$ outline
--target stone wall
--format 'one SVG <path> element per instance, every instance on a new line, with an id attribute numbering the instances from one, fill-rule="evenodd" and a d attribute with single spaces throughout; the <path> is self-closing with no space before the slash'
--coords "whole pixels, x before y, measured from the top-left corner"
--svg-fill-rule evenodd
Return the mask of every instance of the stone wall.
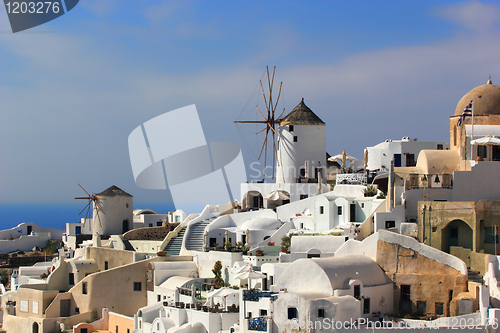
<path id="1" fill-rule="evenodd" d="M 456 269 L 442 262 L 427 257 L 415 251 L 400 245 L 378 240 L 377 245 L 377 262 L 385 271 L 387 275 L 394 283 L 394 311 L 401 313 L 408 312 L 415 315 L 419 313 L 433 317 L 454 316 L 458 314 L 457 298 L 459 294 L 467 291 L 467 276 Z M 442 303 L 443 313 L 438 313 L 439 303 Z M 404 293 L 406 288 L 401 286 L 409 286 L 409 294 Z"/>
<path id="2" fill-rule="evenodd" d="M 167 236 L 169 232 L 174 230 L 180 223 L 164 223 L 164 225 L 159 227 L 147 227 L 135 229 L 127 232 L 122 237 L 127 240 L 163 240 Z"/>

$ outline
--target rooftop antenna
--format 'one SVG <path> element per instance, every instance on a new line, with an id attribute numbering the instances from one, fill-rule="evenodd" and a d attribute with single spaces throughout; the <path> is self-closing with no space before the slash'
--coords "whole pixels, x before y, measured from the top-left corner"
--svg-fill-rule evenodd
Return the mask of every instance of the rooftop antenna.
<path id="1" fill-rule="evenodd" d="M 282 81 L 280 84 L 276 101 L 273 101 L 273 97 L 274 79 L 276 71 L 276 66 L 274 66 L 272 76 L 270 74 L 268 66 L 266 66 L 267 78 L 267 96 L 261 79 L 260 84 L 264 100 L 267 113 L 267 117 L 259 108 L 256 104 L 256 108 L 264 120 L 246 121 L 234 121 L 234 123 L 260 123 L 265 124 L 265 128 L 255 134 L 259 134 L 266 131 L 265 137 L 258 159 L 260 160 L 264 152 L 264 178 L 266 173 L 267 156 L 268 138 L 270 134 L 272 134 L 273 156 L 273 168 L 272 177 L 274 180 L 275 166 L 275 162 L 276 160 L 279 167 L 279 162 L 277 152 L 277 145 L 276 141 L 278 137 L 283 139 L 278 133 L 274 127 L 280 123 L 281 119 L 279 119 L 285 111 L 284 107 L 279 117 L 275 117 L 276 109 L 281 96 L 282 86 Z"/>

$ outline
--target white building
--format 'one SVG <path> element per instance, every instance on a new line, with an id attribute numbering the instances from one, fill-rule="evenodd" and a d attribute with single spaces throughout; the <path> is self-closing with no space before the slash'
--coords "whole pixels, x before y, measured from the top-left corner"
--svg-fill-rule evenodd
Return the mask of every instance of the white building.
<path id="1" fill-rule="evenodd" d="M 281 332 L 297 332 L 297 322 L 307 323 L 321 321 L 325 318 L 335 321 L 347 321 L 370 317 L 374 313 L 393 313 L 393 284 L 374 260 L 366 256 L 352 255 L 353 256 L 306 259 L 299 259 L 288 266 L 281 274 L 277 284 L 280 294 L 274 306 L 273 320 Z M 306 328 L 305 332 L 316 332 L 311 328 Z"/>
<path id="2" fill-rule="evenodd" d="M 384 170 L 388 170 L 393 159 L 394 161 L 394 167 L 410 167 L 416 165 L 418 155 L 421 150 L 447 150 L 451 147 L 448 143 L 442 142 L 423 142 L 412 140 L 408 137 L 405 137 L 400 140 L 387 140 L 372 147 L 367 147 L 368 157 L 367 170 L 371 171 Z"/>
<path id="3" fill-rule="evenodd" d="M 49 239 L 61 239 L 63 234 L 63 230 L 51 228 L 45 228 L 41 227 L 35 223 L 27 222 L 29 223 L 20 223 L 15 227 L 3 230 L 0 231 L 0 253 L 6 253 L 18 250 L 28 251 L 35 247 L 45 247 Z"/>

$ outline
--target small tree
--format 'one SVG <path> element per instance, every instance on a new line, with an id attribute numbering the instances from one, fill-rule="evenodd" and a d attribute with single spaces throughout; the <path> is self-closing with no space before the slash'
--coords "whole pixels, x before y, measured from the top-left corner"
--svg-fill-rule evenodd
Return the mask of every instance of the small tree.
<path id="1" fill-rule="evenodd" d="M 215 264 L 213 269 L 212 270 L 215 276 L 214 282 L 215 286 L 215 288 L 221 288 L 224 284 L 224 282 L 221 276 L 222 276 L 222 265 L 220 260 L 217 260 Z"/>
<path id="2" fill-rule="evenodd" d="M 289 253 L 289 249 L 291 245 L 291 235 L 287 236 L 286 235 L 281 238 L 281 252 L 288 253 Z"/>

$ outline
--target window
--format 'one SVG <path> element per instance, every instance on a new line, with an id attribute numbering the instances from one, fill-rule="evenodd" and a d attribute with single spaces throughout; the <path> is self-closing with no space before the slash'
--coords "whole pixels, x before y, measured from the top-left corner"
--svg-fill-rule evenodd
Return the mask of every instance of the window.
<path id="1" fill-rule="evenodd" d="M 417 301 L 417 311 L 419 315 L 424 315 L 426 312 L 426 301 Z"/>
<path id="2" fill-rule="evenodd" d="M 80 314 L 80 311 L 78 307 L 75 307 L 75 315 L 78 314 Z"/>
<path id="3" fill-rule="evenodd" d="M 157 297 L 157 302 L 160 302 L 161 300 L 161 295 L 158 294 Z"/>
<path id="4" fill-rule="evenodd" d="M 369 314 L 370 312 L 370 300 L 369 298 L 365 298 L 363 304 L 363 314 Z"/>
<path id="5" fill-rule="evenodd" d="M 385 223 L 385 227 L 386 229 L 391 228 L 395 228 L 395 221 L 386 221 Z"/>
<path id="6" fill-rule="evenodd" d="M 297 136 L 294 136 L 293 138 L 293 142 L 298 142 L 298 140 Z"/>
<path id="7" fill-rule="evenodd" d="M 443 150 L 443 144 L 437 144 L 437 150 Z"/>
<path id="8" fill-rule="evenodd" d="M 432 232 L 437 232 L 437 227 L 432 227 Z"/>
<path id="9" fill-rule="evenodd" d="M 260 309 L 260 315 L 261 317 L 266 316 L 267 316 L 267 310 L 265 309 Z"/>
<path id="10" fill-rule="evenodd" d="M 320 214 L 324 214 L 324 206 L 320 206 L 319 209 Z"/>
<path id="11" fill-rule="evenodd" d="M 82 285 L 82 294 L 87 294 L 87 282 L 83 282 Z"/>
<path id="12" fill-rule="evenodd" d="M 487 157 L 487 146 L 479 145 L 477 147 L 477 156 L 479 156 L 485 158 Z"/>
<path id="13" fill-rule="evenodd" d="M 69 285 L 73 285 L 75 284 L 74 281 L 74 273 L 69 273 Z"/>
<path id="14" fill-rule="evenodd" d="M 294 130 L 294 125 L 289 125 L 289 132 L 293 132 Z"/>
<path id="15" fill-rule="evenodd" d="M 359 300 L 360 298 L 360 285 L 354 285 L 354 297 Z"/>
<path id="16" fill-rule="evenodd" d="M 318 309 L 318 313 L 317 317 L 320 318 L 325 318 L 325 309 L 320 309 L 322 308 Z"/>
<path id="17" fill-rule="evenodd" d="M 129 208 L 129 204 L 127 202 L 126 204 L 126 208 Z"/>
<path id="18" fill-rule="evenodd" d="M 498 233 L 498 228 L 495 235 L 495 230 L 496 226 L 492 227 L 485 227 L 484 230 L 484 243 L 493 244 L 496 242 L 497 243 L 499 242 Z"/>
<path id="19" fill-rule="evenodd" d="M 410 285 L 401 285 L 401 300 L 410 300 L 411 298 L 411 290 Z"/>
<path id="20" fill-rule="evenodd" d="M 28 300 L 21 300 L 20 303 L 20 311 L 24 312 L 28 312 L 29 310 L 29 304 Z"/>
<path id="21" fill-rule="evenodd" d="M 444 303 L 440 302 L 436 302 L 435 305 L 435 309 L 436 315 L 443 315 L 444 313 Z"/>
<path id="22" fill-rule="evenodd" d="M 302 200 L 308 198 L 308 195 L 306 194 L 301 194 L 300 196 L 300 200 Z"/>
<path id="23" fill-rule="evenodd" d="M 337 215 L 342 215 L 342 206 L 338 206 L 340 207 L 337 207 Z"/>
<path id="24" fill-rule="evenodd" d="M 361 203 L 361 208 L 364 208 L 364 203 Z"/>
<path id="25" fill-rule="evenodd" d="M 136 291 L 141 291 L 142 287 L 142 283 L 140 282 L 134 282 L 133 290 Z"/>
<path id="26" fill-rule="evenodd" d="M 108 270 L 109 266 L 109 265 L 108 261 L 105 261 L 104 264 L 104 269 L 107 270 Z"/>
<path id="27" fill-rule="evenodd" d="M 86 328 L 82 328 L 80 331 L 80 333 L 88 333 L 88 329 Z"/>
<path id="28" fill-rule="evenodd" d="M 119 327 L 117 325 L 115 326 L 116 330 L 116 331 L 114 332 L 119 333 Z"/>
<path id="29" fill-rule="evenodd" d="M 289 308 L 288 309 L 288 318 L 289 320 L 294 319 L 298 319 L 298 313 L 296 308 L 295 307 L 291 307 Z"/>
<path id="30" fill-rule="evenodd" d="M 153 224 L 151 223 L 149 223 L 149 227 L 153 227 Z"/>
<path id="31" fill-rule="evenodd" d="M 161 227 L 162 225 L 162 221 L 157 221 L 157 226 Z"/>

